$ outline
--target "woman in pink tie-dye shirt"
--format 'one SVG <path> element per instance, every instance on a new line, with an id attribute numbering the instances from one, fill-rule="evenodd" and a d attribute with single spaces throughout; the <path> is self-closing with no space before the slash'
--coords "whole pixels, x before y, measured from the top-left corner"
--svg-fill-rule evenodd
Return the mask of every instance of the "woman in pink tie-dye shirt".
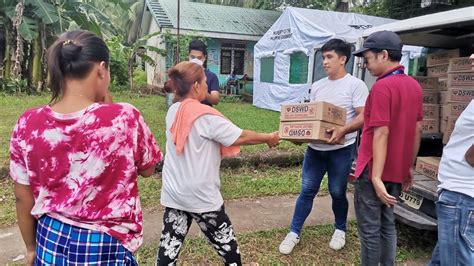
<path id="1" fill-rule="evenodd" d="M 156 163 L 161 160 L 162 155 L 151 132 L 137 109 L 130 104 L 112 103 L 107 91 L 110 81 L 108 49 L 104 41 L 94 34 L 86 31 L 65 32 L 48 50 L 48 69 L 50 77 L 50 86 L 53 96 L 50 104 L 26 111 L 19 119 L 13 132 L 10 145 L 11 158 L 10 173 L 15 182 L 14 188 L 17 199 L 18 222 L 27 250 L 27 264 L 41 265 L 45 264 L 64 265 L 90 263 L 136 265 L 133 253 L 142 244 L 142 215 L 137 184 L 137 175 L 148 176 L 153 174 Z"/>

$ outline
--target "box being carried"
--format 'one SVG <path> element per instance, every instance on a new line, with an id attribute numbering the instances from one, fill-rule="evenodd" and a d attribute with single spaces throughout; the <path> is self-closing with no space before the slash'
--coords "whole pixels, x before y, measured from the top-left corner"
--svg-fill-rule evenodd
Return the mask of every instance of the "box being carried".
<path id="1" fill-rule="evenodd" d="M 344 126 L 346 123 L 346 118 L 347 112 L 344 108 L 325 102 L 314 102 L 310 103 L 284 104 L 283 103 L 281 111 L 280 121 L 322 121 L 332 123 L 338 125 Z"/>
<path id="2" fill-rule="evenodd" d="M 328 130 L 340 126 L 330 123 L 322 121 L 296 121 L 286 122 L 282 121 L 284 122 L 280 122 L 279 134 L 281 139 L 293 141 L 309 142 L 314 143 L 327 143 L 333 134 L 326 131 Z M 344 144 L 346 138 L 341 138 L 338 144 Z"/>
<path id="3" fill-rule="evenodd" d="M 437 66 L 441 65 L 445 65 L 449 64 L 449 59 L 451 58 L 455 58 L 460 56 L 460 50 L 458 49 L 455 49 L 451 50 L 447 50 L 439 52 L 431 53 L 427 55 L 427 64 L 426 62 L 427 67 Z"/>
<path id="4" fill-rule="evenodd" d="M 421 174 L 422 174 L 437 181 L 438 177 L 438 170 L 441 157 L 417 157 L 416 167 L 415 170 Z"/>

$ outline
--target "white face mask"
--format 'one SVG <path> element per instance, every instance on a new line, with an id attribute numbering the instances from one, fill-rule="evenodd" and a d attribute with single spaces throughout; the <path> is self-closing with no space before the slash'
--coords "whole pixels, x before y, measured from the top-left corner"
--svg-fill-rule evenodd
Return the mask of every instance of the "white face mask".
<path id="1" fill-rule="evenodd" d="M 193 62 L 201 66 L 203 66 L 204 62 L 205 61 L 202 61 L 197 58 L 192 58 L 194 59 L 190 59 L 190 62 Z"/>

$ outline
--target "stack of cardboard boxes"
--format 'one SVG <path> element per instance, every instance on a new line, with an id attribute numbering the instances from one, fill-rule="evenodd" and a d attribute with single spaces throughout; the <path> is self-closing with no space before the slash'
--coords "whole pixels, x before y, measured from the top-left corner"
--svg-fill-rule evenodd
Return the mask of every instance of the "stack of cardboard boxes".
<path id="1" fill-rule="evenodd" d="M 328 130 L 346 125 L 346 116 L 347 112 L 345 109 L 326 102 L 313 102 L 310 103 L 286 104 L 282 105 L 280 121 L 279 134 L 281 139 L 300 142 L 323 143 L 327 143 L 332 135 Z M 339 144 L 344 144 L 344 138 L 340 140 Z"/>
<path id="2" fill-rule="evenodd" d="M 465 108 L 466 108 L 470 101 L 474 99 L 474 72 L 471 68 L 471 64 L 468 57 L 458 57 L 449 59 L 448 74 L 446 82 L 446 91 L 441 91 L 439 96 L 441 105 L 440 130 L 443 134 L 443 143 L 446 144 L 454 128 L 455 122 Z"/>
<path id="3" fill-rule="evenodd" d="M 427 77 L 413 77 L 419 82 L 423 89 L 423 109 L 424 113 L 423 130 L 424 133 L 435 133 L 439 132 L 443 133 L 443 144 L 447 143 L 455 124 L 456 120 L 472 99 L 474 99 L 474 72 L 471 68 L 471 64 L 468 57 L 460 57 L 460 49 L 454 49 L 428 54 L 426 63 L 427 69 Z M 416 171 L 426 176 L 437 180 L 437 176 L 440 159 L 439 157 L 418 157 L 416 164 Z"/>
<path id="4" fill-rule="evenodd" d="M 438 91 L 437 87 L 438 83 L 438 79 L 435 77 L 430 77 L 418 76 L 414 77 L 419 83 L 423 90 L 423 115 L 422 127 L 423 133 L 439 133 L 439 127 L 440 119 L 439 121 L 440 111 L 440 106 L 438 102 Z"/>

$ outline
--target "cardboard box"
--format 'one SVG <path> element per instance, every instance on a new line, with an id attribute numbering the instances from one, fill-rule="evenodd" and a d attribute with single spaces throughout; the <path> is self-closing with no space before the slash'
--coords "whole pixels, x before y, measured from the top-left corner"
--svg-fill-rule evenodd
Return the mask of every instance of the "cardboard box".
<path id="1" fill-rule="evenodd" d="M 323 121 L 331 123 L 338 125 L 346 125 L 346 120 L 347 112 L 344 108 L 325 102 L 314 102 L 310 103 L 286 104 L 282 105 L 280 121 Z"/>
<path id="2" fill-rule="evenodd" d="M 472 67 L 469 57 L 459 57 L 457 58 L 451 58 L 449 61 L 448 73 L 459 72 L 474 72 L 474 70 Z"/>
<path id="3" fill-rule="evenodd" d="M 426 104 L 437 104 L 438 102 L 438 92 L 433 90 L 423 90 L 423 103 Z"/>
<path id="4" fill-rule="evenodd" d="M 442 105 L 448 103 L 447 98 L 448 92 L 446 91 L 442 91 L 438 92 L 438 103 Z"/>
<path id="5" fill-rule="evenodd" d="M 437 86 L 436 86 L 438 91 L 446 91 L 447 89 L 447 78 L 438 78 Z"/>
<path id="6" fill-rule="evenodd" d="M 440 122 L 440 130 L 443 134 L 444 133 L 448 131 L 453 131 L 455 126 L 455 123 L 459 116 L 448 116 L 448 118 L 446 119 L 441 119 Z"/>
<path id="7" fill-rule="evenodd" d="M 442 144 L 446 145 L 449 141 L 450 137 L 452 133 L 452 131 L 445 131 L 443 134 Z"/>
<path id="8" fill-rule="evenodd" d="M 421 76 L 413 76 L 414 79 L 419 83 L 423 90 L 437 90 L 437 87 L 438 79 L 436 78 Z"/>
<path id="9" fill-rule="evenodd" d="M 460 56 L 460 50 L 458 49 L 454 49 L 452 50 L 446 50 L 439 52 L 431 53 L 427 55 L 427 64 L 426 62 L 427 67 L 429 67 L 443 65 L 449 64 L 449 59 L 452 58 L 456 58 Z"/>
<path id="10" fill-rule="evenodd" d="M 315 143 L 326 143 L 330 138 L 332 134 L 326 131 L 335 127 L 341 127 L 331 123 L 320 121 L 294 121 L 292 122 L 280 122 L 279 134 L 280 138 L 285 140 L 306 142 Z M 345 140 L 343 137 L 338 144 L 344 144 Z"/>
<path id="11" fill-rule="evenodd" d="M 464 72 L 462 73 L 458 73 L 448 74 L 447 85 L 448 88 L 456 87 L 465 88 L 474 88 L 474 72 Z"/>
<path id="12" fill-rule="evenodd" d="M 449 116 L 460 116 L 461 113 L 465 110 L 468 105 L 468 103 L 450 103 L 442 105 L 441 106 L 441 110 L 440 108 L 441 114 L 441 119 L 443 119 L 447 120 Z"/>
<path id="13" fill-rule="evenodd" d="M 447 128 L 447 119 L 443 119 L 441 120 L 440 121 L 440 131 L 441 133 L 445 133 Z"/>
<path id="14" fill-rule="evenodd" d="M 449 75 L 447 73 L 449 64 L 445 64 L 447 65 L 443 65 L 430 67 L 427 68 L 427 76 L 430 77 L 445 78 Z"/>
<path id="15" fill-rule="evenodd" d="M 435 180 L 437 180 L 438 174 L 438 170 L 441 158 L 439 157 L 417 157 L 416 167 L 415 170 L 419 173 L 424 175 Z"/>
<path id="16" fill-rule="evenodd" d="M 455 124 L 457 120 L 460 117 L 458 116 L 448 116 L 448 118 L 446 123 L 446 127 L 445 131 L 442 132 L 450 131 L 453 131 L 455 126 Z"/>
<path id="17" fill-rule="evenodd" d="M 423 104 L 423 115 L 424 119 L 439 119 L 440 115 L 440 105 L 438 104 Z"/>
<path id="18" fill-rule="evenodd" d="M 424 119 L 421 123 L 423 133 L 439 133 L 439 119 Z"/>
<path id="19" fill-rule="evenodd" d="M 468 103 L 472 100 L 474 99 L 474 87 L 472 88 L 450 88 L 445 92 L 439 92 L 440 96 L 439 103 L 443 104 L 452 103 Z"/>

